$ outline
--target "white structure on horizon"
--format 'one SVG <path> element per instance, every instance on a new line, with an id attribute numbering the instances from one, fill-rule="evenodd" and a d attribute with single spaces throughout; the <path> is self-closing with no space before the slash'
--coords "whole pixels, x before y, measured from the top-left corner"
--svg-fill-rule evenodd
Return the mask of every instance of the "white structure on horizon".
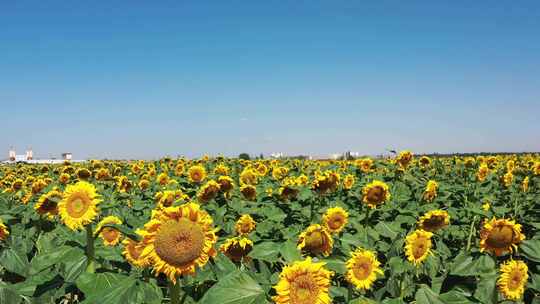
<path id="1" fill-rule="evenodd" d="M 33 152 L 31 148 L 27 149 L 25 154 L 17 155 L 15 149 L 11 147 L 8 153 L 8 159 L 2 163 L 14 163 L 21 162 L 35 164 L 50 164 L 61 163 L 65 161 L 78 162 L 82 162 L 86 160 L 73 160 L 72 153 L 68 152 L 68 153 L 61 153 L 61 159 L 49 158 L 51 159 L 34 159 Z"/>
<path id="2" fill-rule="evenodd" d="M 271 156 L 273 158 L 283 158 L 284 156 L 285 155 L 281 152 L 277 153 L 272 153 Z"/>

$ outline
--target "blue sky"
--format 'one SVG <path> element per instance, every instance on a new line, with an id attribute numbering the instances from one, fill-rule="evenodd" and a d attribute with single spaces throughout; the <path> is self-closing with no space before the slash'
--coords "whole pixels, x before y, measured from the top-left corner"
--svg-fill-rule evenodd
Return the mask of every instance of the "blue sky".
<path id="1" fill-rule="evenodd" d="M 241 152 L 325 155 L 348 150 L 377 155 L 388 149 L 410 149 L 416 152 L 540 151 L 540 2 L 536 1 L 273 1 L 62 1 L 0 1 L 0 103 L 2 110 L 0 125 L 0 148 L 6 151 L 12 144 L 21 152 L 30 145 L 38 157 L 56 156 L 65 151 L 73 152 L 75 158 L 154 158 L 166 155 L 198 156 L 205 153 L 235 155 Z"/>

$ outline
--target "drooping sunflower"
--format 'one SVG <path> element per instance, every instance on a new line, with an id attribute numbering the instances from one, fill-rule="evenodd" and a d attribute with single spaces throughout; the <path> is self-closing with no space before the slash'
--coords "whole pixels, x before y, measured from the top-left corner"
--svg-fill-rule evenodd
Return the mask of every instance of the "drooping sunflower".
<path id="1" fill-rule="evenodd" d="M 325 262 L 313 263 L 310 257 L 303 261 L 298 261 L 284 267 L 280 275 L 280 279 L 275 287 L 276 295 L 272 299 L 277 304 L 331 304 L 331 299 L 329 295 L 330 280 L 333 273 L 324 268 Z"/>
<path id="2" fill-rule="evenodd" d="M 312 224 L 305 230 L 300 234 L 298 239 L 297 248 L 304 253 L 312 255 L 316 255 L 321 254 L 325 256 L 329 256 L 332 250 L 333 246 L 333 240 L 331 235 L 328 230 L 324 227 L 318 224 Z"/>
<path id="3" fill-rule="evenodd" d="M 431 252 L 432 244 L 431 238 L 433 234 L 430 232 L 422 230 L 416 230 L 407 236 L 406 239 L 405 252 L 406 250 L 407 259 L 417 265 L 421 264 L 428 256 Z"/>
<path id="4" fill-rule="evenodd" d="M 125 258 L 128 262 L 134 266 L 141 268 L 147 267 L 149 264 L 149 260 L 141 258 L 141 254 L 144 248 L 143 243 L 135 241 L 127 237 L 123 242 L 122 240 L 123 249 L 122 253 Z M 142 231 L 138 229 L 136 232 L 138 234 Z"/>
<path id="5" fill-rule="evenodd" d="M 247 185 L 240 186 L 240 191 L 245 199 L 251 201 L 255 201 L 256 199 L 257 194 L 256 189 L 254 186 L 245 184 Z"/>
<path id="6" fill-rule="evenodd" d="M 380 263 L 377 259 L 375 252 L 359 248 L 351 253 L 351 258 L 346 263 L 347 270 L 346 279 L 358 289 L 369 290 L 376 279 L 378 274 L 382 276 L 383 272 L 380 267 Z"/>
<path id="7" fill-rule="evenodd" d="M 419 160 L 420 165 L 423 167 L 427 167 L 431 164 L 431 160 L 430 158 L 426 156 L 422 156 Z"/>
<path id="8" fill-rule="evenodd" d="M 478 181 L 482 182 L 485 180 L 489 173 L 489 168 L 486 163 L 482 163 L 479 168 L 477 173 L 477 177 Z"/>
<path id="9" fill-rule="evenodd" d="M 312 185 L 312 189 L 321 195 L 333 192 L 337 189 L 341 178 L 339 173 L 329 170 L 321 173 L 316 174 L 315 179 Z"/>
<path id="10" fill-rule="evenodd" d="M 521 225 L 512 220 L 492 218 L 490 221 L 485 221 L 480 232 L 480 252 L 487 251 L 496 255 L 496 256 L 500 256 L 507 252 L 513 252 L 514 249 L 517 249 L 517 245 L 526 238 L 521 232 Z"/>
<path id="11" fill-rule="evenodd" d="M 363 202 L 371 208 L 375 208 L 379 205 L 383 204 L 385 201 L 389 200 L 391 196 L 390 194 L 388 185 L 384 182 L 376 180 L 364 186 L 362 190 L 363 196 Z"/>
<path id="12" fill-rule="evenodd" d="M 40 196 L 39 201 L 35 204 L 34 208 L 37 213 L 41 215 L 46 215 L 50 219 L 58 214 L 58 204 L 62 199 L 62 193 L 56 189 L 48 192 Z"/>
<path id="13" fill-rule="evenodd" d="M 63 221 L 66 226 L 73 230 L 77 230 L 92 222 L 98 214 L 98 210 L 97 206 L 101 201 L 100 197 L 97 193 L 94 185 L 84 181 L 80 181 L 73 185 L 69 185 L 64 191 L 62 199 L 58 204 L 58 208 L 61 220 Z"/>
<path id="14" fill-rule="evenodd" d="M 206 178 L 207 174 L 205 167 L 201 165 L 197 165 L 190 167 L 188 171 L 189 181 L 193 183 L 200 183 Z"/>
<path id="15" fill-rule="evenodd" d="M 116 186 L 117 184 L 117 190 L 121 193 L 125 193 L 130 191 L 132 187 L 132 183 L 128 178 L 127 176 L 119 176 L 121 177 L 117 177 Z"/>
<path id="16" fill-rule="evenodd" d="M 501 273 L 497 281 L 497 285 L 499 290 L 504 296 L 506 299 L 515 300 L 519 300 L 523 295 L 528 278 L 528 269 L 527 265 L 523 261 L 517 260 L 510 260 L 500 266 L 500 271 Z"/>
<path id="17" fill-rule="evenodd" d="M 231 191 L 234 187 L 234 182 L 232 178 L 228 176 L 223 175 L 223 176 L 218 177 L 218 182 L 220 189 L 221 192 L 227 193 Z"/>
<path id="18" fill-rule="evenodd" d="M 114 246 L 119 243 L 120 239 L 122 235 L 121 232 L 114 228 L 110 227 L 102 227 L 105 225 L 110 224 L 114 224 L 121 225 L 122 221 L 118 217 L 114 216 L 107 216 L 99 222 L 97 226 L 95 231 L 98 232 L 100 237 L 103 241 L 104 245 L 109 246 Z"/>
<path id="19" fill-rule="evenodd" d="M 3 222 L 0 218 L 0 240 L 5 240 L 9 235 L 10 234 L 8 229 L 6 225 L 5 226 Z"/>
<path id="20" fill-rule="evenodd" d="M 252 217 L 248 214 L 243 214 L 238 220 L 235 225 L 235 229 L 238 235 L 246 235 L 250 233 L 255 229 L 256 225 L 256 223 Z"/>
<path id="21" fill-rule="evenodd" d="M 141 179 L 138 184 L 138 185 L 141 190 L 145 190 L 149 188 L 150 184 L 150 181 L 146 179 Z"/>
<path id="22" fill-rule="evenodd" d="M 207 212 L 201 209 L 199 205 L 194 203 L 188 203 L 177 207 L 170 207 L 154 212 L 150 221 L 144 225 L 144 229 L 140 232 L 143 237 L 141 241 L 144 247 L 141 258 L 151 260 L 153 270 L 156 275 L 163 273 L 168 277 L 171 282 L 176 283 L 177 276 L 194 274 L 196 267 L 203 267 L 216 253 L 213 247 L 217 240 L 213 224 L 213 220 Z"/>
<path id="23" fill-rule="evenodd" d="M 79 168 L 76 172 L 77 178 L 81 180 L 88 180 L 92 175 L 91 171 L 85 168 Z"/>
<path id="24" fill-rule="evenodd" d="M 240 185 L 256 185 L 258 182 L 259 175 L 257 171 L 254 169 L 247 167 L 249 168 L 246 168 L 241 172 L 239 177 Z"/>
<path id="25" fill-rule="evenodd" d="M 323 225 L 327 228 L 329 232 L 333 233 L 337 233 L 341 232 L 348 222 L 348 218 L 349 216 L 348 212 L 344 209 L 340 207 L 333 207 L 328 209 L 325 213 L 322 218 Z"/>
<path id="26" fill-rule="evenodd" d="M 228 176 L 229 174 L 230 168 L 223 164 L 218 164 L 214 169 L 214 174 L 219 175 L 223 175 Z"/>
<path id="27" fill-rule="evenodd" d="M 505 187 L 509 187 L 511 186 L 514 179 L 514 175 L 513 175 L 512 171 L 510 171 L 503 175 L 502 180 L 503 183 Z"/>
<path id="28" fill-rule="evenodd" d="M 403 150 L 405 151 L 401 151 L 397 157 L 396 162 L 403 168 L 407 168 L 407 167 L 410 163 L 412 160 L 413 156 L 412 152 L 411 152 L 407 150 Z"/>
<path id="29" fill-rule="evenodd" d="M 110 178 L 111 176 L 109 170 L 106 168 L 100 168 L 95 172 L 95 176 L 96 180 L 106 180 Z"/>
<path id="30" fill-rule="evenodd" d="M 423 230 L 431 232 L 434 232 L 445 227 L 449 225 L 450 216 L 447 211 L 443 210 L 433 210 L 428 212 L 421 217 L 418 222 L 418 227 Z"/>
<path id="31" fill-rule="evenodd" d="M 202 203 L 208 202 L 216 197 L 220 190 L 220 186 L 217 182 L 213 180 L 209 180 L 206 184 L 202 186 L 200 190 L 198 191 L 197 196 L 198 200 Z"/>
<path id="32" fill-rule="evenodd" d="M 523 192 L 528 192 L 529 188 L 529 178 L 528 176 L 524 178 L 522 182 L 521 187 Z"/>
<path id="33" fill-rule="evenodd" d="M 225 256 L 229 257 L 232 261 L 236 262 L 240 262 L 244 259 L 248 258 L 247 256 L 253 248 L 253 242 L 247 238 L 241 237 L 235 237 L 226 240 L 220 247 L 219 249 Z"/>
<path id="34" fill-rule="evenodd" d="M 31 191 L 33 194 L 37 194 L 43 190 L 48 184 L 47 183 L 44 179 L 39 178 L 33 182 L 31 187 Z"/>
<path id="35" fill-rule="evenodd" d="M 437 196 L 437 192 L 438 188 L 439 187 L 437 182 L 433 180 L 429 180 L 424 191 L 423 196 L 424 200 L 430 202 L 434 200 Z"/>

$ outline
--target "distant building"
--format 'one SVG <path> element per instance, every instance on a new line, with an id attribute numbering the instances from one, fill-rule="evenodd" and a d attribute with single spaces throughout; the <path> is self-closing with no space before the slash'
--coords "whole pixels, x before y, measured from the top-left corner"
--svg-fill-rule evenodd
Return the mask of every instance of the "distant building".
<path id="1" fill-rule="evenodd" d="M 65 160 L 72 160 L 72 153 L 68 152 L 66 153 L 62 153 L 62 159 Z"/>
<path id="2" fill-rule="evenodd" d="M 2 162 L 8 164 L 12 163 L 16 163 L 23 162 L 21 163 L 41 164 L 54 164 L 63 163 L 64 161 L 77 162 L 82 162 L 85 160 L 74 160 L 71 152 L 61 153 L 62 159 L 51 158 L 47 159 L 34 159 L 33 152 L 31 148 L 27 149 L 25 154 L 21 154 L 17 155 L 15 150 L 12 146 L 8 153 L 8 159 Z"/>

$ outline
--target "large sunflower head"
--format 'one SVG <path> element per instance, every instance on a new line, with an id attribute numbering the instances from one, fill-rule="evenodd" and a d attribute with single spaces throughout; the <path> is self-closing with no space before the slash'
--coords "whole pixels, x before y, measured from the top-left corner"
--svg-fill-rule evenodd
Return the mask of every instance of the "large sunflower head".
<path id="1" fill-rule="evenodd" d="M 249 214 L 243 214 L 238 220 L 235 225 L 235 229 L 238 235 L 246 235 L 250 233 L 254 230 L 256 226 L 256 222 L 253 219 Z"/>
<path id="2" fill-rule="evenodd" d="M 143 244 L 127 237 L 122 243 L 124 248 L 122 253 L 127 261 L 134 266 L 141 268 L 148 267 L 149 263 L 148 259 L 141 258 L 141 254 L 144 248 Z M 137 229 L 136 233 L 140 233 L 142 231 Z"/>
<path id="3" fill-rule="evenodd" d="M 333 246 L 333 241 L 332 237 L 329 232 L 326 228 L 318 224 L 312 224 L 305 230 L 299 235 L 298 244 L 297 248 L 304 253 L 312 255 L 316 255 L 321 254 L 325 256 L 329 256 L 332 250 Z"/>
<path id="4" fill-rule="evenodd" d="M 197 165 L 190 167 L 188 171 L 189 181 L 193 183 L 200 183 L 206 178 L 207 174 L 205 167 L 201 165 Z"/>
<path id="5" fill-rule="evenodd" d="M 431 238 L 433 234 L 430 232 L 422 230 L 416 230 L 407 236 L 406 239 L 405 252 L 406 250 L 407 259 L 417 265 L 423 262 L 428 256 L 431 252 L 432 243 Z"/>
<path id="6" fill-rule="evenodd" d="M 363 202 L 371 208 L 375 208 L 379 205 L 383 204 L 385 201 L 389 200 L 391 196 L 389 190 L 389 188 L 387 184 L 381 181 L 376 180 L 364 186 L 362 190 L 363 196 Z"/>
<path id="7" fill-rule="evenodd" d="M 348 212 L 344 209 L 340 207 L 333 207 L 328 209 L 323 216 L 322 221 L 324 226 L 332 233 L 337 233 L 341 232 L 346 225 L 348 221 L 348 216 L 349 216 Z"/>
<path id="8" fill-rule="evenodd" d="M 383 273 L 380 267 L 380 263 L 377 259 L 375 252 L 359 248 L 351 253 L 351 258 L 346 262 L 347 272 L 346 277 L 349 282 L 353 284 L 356 288 L 366 290 L 370 289 L 372 285 L 377 278 L 377 274 L 382 275 Z"/>
<path id="9" fill-rule="evenodd" d="M 516 249 L 518 244 L 526 238 L 521 232 L 521 225 L 514 222 L 515 221 L 504 219 L 499 219 L 493 218 L 492 220 L 484 222 L 483 226 L 480 232 L 480 252 L 487 251 L 498 256 L 502 255 L 507 252 L 513 252 L 513 249 Z"/>
<path id="10" fill-rule="evenodd" d="M 109 246 L 114 246 L 119 243 L 120 239 L 122 235 L 121 232 L 114 228 L 110 227 L 103 227 L 104 225 L 111 224 L 121 225 L 122 221 L 118 217 L 114 216 L 107 216 L 99 222 L 96 228 L 96 232 L 99 232 L 99 236 L 103 241 L 104 245 Z"/>
<path id="11" fill-rule="evenodd" d="M 419 228 L 426 231 L 434 232 L 449 225 L 449 221 L 450 217 L 447 211 L 443 210 L 432 210 L 423 215 L 419 220 L 418 223 Z"/>
<path id="12" fill-rule="evenodd" d="M 189 203 L 175 207 L 170 207 L 154 212 L 150 221 L 146 223 L 141 234 L 143 238 L 141 241 L 144 247 L 141 258 L 150 260 L 152 264 L 153 270 L 156 274 L 163 273 L 174 283 L 179 275 L 187 275 L 194 274 L 196 267 L 202 267 L 207 263 L 210 257 L 215 256 L 216 253 L 213 247 L 217 240 L 213 226 L 213 220 L 207 212 L 201 209 L 199 205 L 194 203 Z"/>
<path id="13" fill-rule="evenodd" d="M 277 284 L 274 288 L 277 295 L 273 297 L 273 301 L 277 304 L 327 304 L 332 303 L 329 294 L 330 280 L 333 273 L 324 268 L 325 262 L 314 263 L 309 256 L 306 260 L 294 262 L 292 265 L 285 266 L 280 274 L 280 278 Z"/>
<path id="14" fill-rule="evenodd" d="M 239 177 L 240 185 L 256 185 L 258 182 L 259 175 L 257 171 L 251 167 L 247 167 L 249 168 L 246 168 L 241 172 Z"/>
<path id="15" fill-rule="evenodd" d="M 527 265 L 523 261 L 515 260 L 510 260 L 503 264 L 500 268 L 501 273 L 497 281 L 497 285 L 499 290 L 504 296 L 506 299 L 513 300 L 519 300 L 523 295 L 528 278 L 528 269 Z"/>
<path id="16" fill-rule="evenodd" d="M 253 242 L 247 238 L 241 237 L 235 237 L 226 240 L 225 243 L 220 246 L 219 250 L 225 255 L 235 262 L 241 262 L 243 258 L 246 259 L 248 254 L 250 253 L 253 248 Z"/>
<path id="17" fill-rule="evenodd" d="M 413 157 L 413 153 L 407 150 L 403 150 L 405 151 L 401 151 L 397 157 L 396 161 L 401 167 L 406 168 L 410 163 Z"/>
<path id="18" fill-rule="evenodd" d="M 5 226 L 1 219 L 0 218 L 0 241 L 3 240 L 5 240 L 9 235 L 10 234 L 8 229 L 6 225 Z"/>
<path id="19" fill-rule="evenodd" d="M 80 181 L 73 185 L 69 185 L 65 190 L 61 201 L 59 202 L 58 207 L 59 213 L 62 220 L 66 226 L 73 230 L 77 230 L 92 222 L 98 214 L 98 210 L 97 206 L 101 201 L 97 193 L 94 185 L 84 181 Z"/>
<path id="20" fill-rule="evenodd" d="M 58 214 L 58 204 L 62 199 L 62 193 L 56 189 L 50 191 L 45 194 L 41 195 L 38 201 L 34 207 L 35 210 L 38 214 L 46 216 L 50 219 Z"/>

